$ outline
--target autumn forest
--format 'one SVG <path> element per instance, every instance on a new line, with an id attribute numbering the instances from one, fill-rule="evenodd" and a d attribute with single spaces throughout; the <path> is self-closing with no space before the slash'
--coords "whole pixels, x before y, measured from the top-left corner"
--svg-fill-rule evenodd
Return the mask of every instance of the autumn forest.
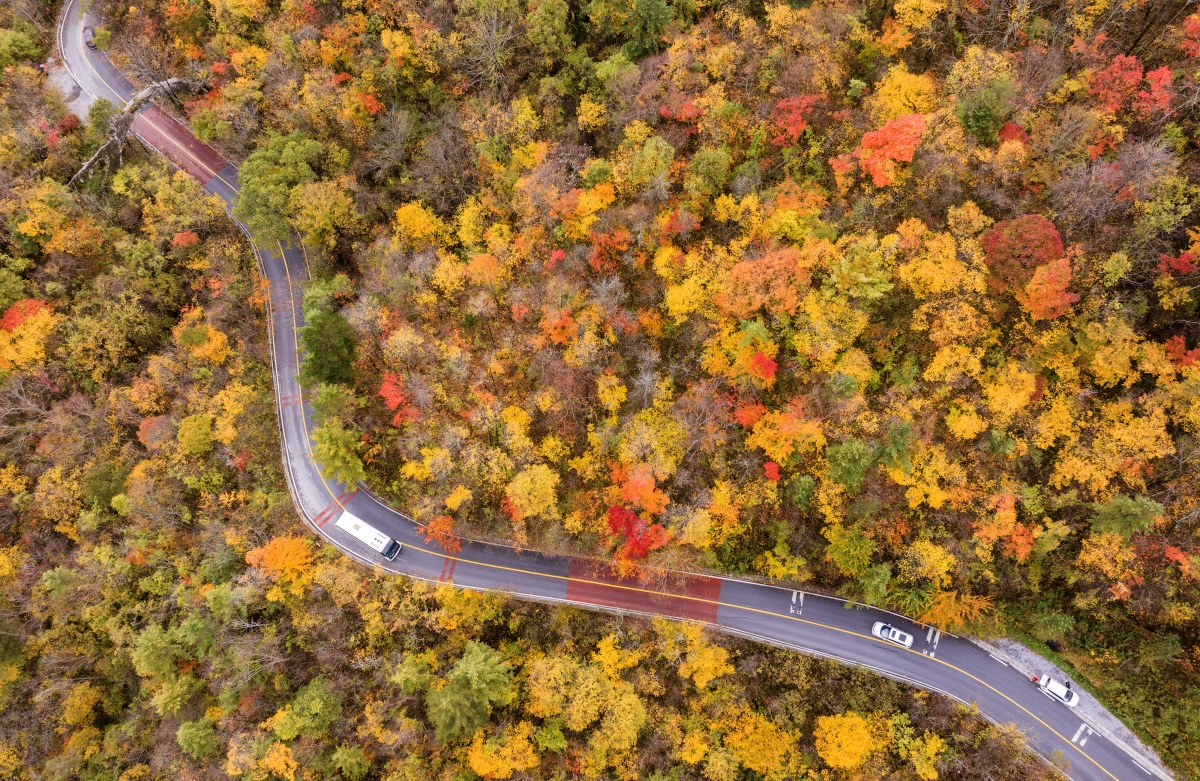
<path id="1" fill-rule="evenodd" d="M 92 0 L 98 46 L 140 85 L 185 76 L 205 88 L 161 104 L 240 168 L 236 215 L 257 242 L 301 244 L 309 259 L 301 380 L 315 408 L 314 454 L 323 471 L 347 484 L 363 480 L 449 551 L 462 536 L 602 560 L 624 575 L 681 568 L 786 584 L 894 610 L 948 631 L 1017 639 L 1062 665 L 1183 777 L 1200 777 L 1200 83 L 1200 12 L 1190 0 L 323 0 Z M 860 672 L 677 623 L 546 607 L 373 574 L 312 537 L 296 517 L 281 468 L 266 330 L 267 297 L 250 244 L 214 197 L 133 140 L 119 164 L 66 184 L 105 139 L 118 106 L 98 99 L 81 118 L 37 64 L 53 57 L 58 2 L 10 0 L 0 15 L 0 775 L 23 779 L 635 779 L 1053 779 L 1058 773 L 1026 751 L 1021 736 L 944 699 Z"/>

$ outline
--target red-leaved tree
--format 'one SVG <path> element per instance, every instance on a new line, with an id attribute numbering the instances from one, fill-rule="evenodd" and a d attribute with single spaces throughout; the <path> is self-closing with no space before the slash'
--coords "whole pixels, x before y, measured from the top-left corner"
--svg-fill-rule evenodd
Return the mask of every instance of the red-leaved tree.
<path id="1" fill-rule="evenodd" d="M 1012 121 L 1006 121 L 999 131 L 999 140 L 1002 142 L 1013 140 L 1020 141 L 1023 145 L 1028 145 L 1030 141 L 1029 135 L 1024 127 Z"/>
<path id="2" fill-rule="evenodd" d="M 750 361 L 750 374 L 758 378 L 768 385 L 773 383 L 778 367 L 777 362 L 771 357 L 760 351 L 753 356 Z"/>
<path id="3" fill-rule="evenodd" d="M 44 301 L 37 299 L 21 299 L 16 302 L 0 316 L 0 329 L 10 332 L 15 330 L 36 314 L 50 308 Z"/>
<path id="4" fill-rule="evenodd" d="M 1159 274 L 1186 275 L 1196 271 L 1197 256 L 1193 253 L 1188 252 L 1184 252 L 1175 257 L 1165 254 L 1160 255 L 1160 261 L 1158 265 Z"/>
<path id="5" fill-rule="evenodd" d="M 1119 54 L 1115 56 L 1107 67 L 1093 75 L 1089 88 L 1090 93 L 1102 107 L 1111 112 L 1118 112 L 1128 107 L 1134 98 L 1143 79 L 1143 67 L 1136 56 Z"/>
<path id="6" fill-rule="evenodd" d="M 669 540 L 669 532 L 660 524 L 650 524 L 633 511 L 617 506 L 611 506 L 608 511 L 608 526 L 611 533 L 621 538 L 615 556 L 618 561 L 642 559 L 651 551 L 663 546 Z"/>
<path id="7" fill-rule="evenodd" d="M 1172 86 L 1172 73 L 1169 67 L 1162 67 L 1146 73 L 1136 55 L 1115 55 L 1108 65 L 1093 76 L 1088 91 L 1105 110 L 1115 113 L 1131 109 L 1138 118 L 1147 120 L 1168 110 L 1174 94 Z"/>
<path id="8" fill-rule="evenodd" d="M 613 273 L 619 268 L 621 255 L 628 250 L 633 237 L 626 228 L 618 228 L 610 233 L 605 234 L 597 233 L 592 233 L 593 248 L 588 260 L 589 266 L 598 273 Z"/>
<path id="9" fill-rule="evenodd" d="M 1187 55 L 1191 57 L 1200 57 L 1200 13 L 1196 13 L 1186 18 L 1183 23 L 1183 37 L 1180 43 L 1181 50 Z"/>
<path id="10" fill-rule="evenodd" d="M 770 119 L 777 134 L 770 139 L 773 145 L 781 147 L 795 146 L 808 126 L 807 118 L 813 107 L 823 96 L 819 94 L 809 94 L 785 98 L 779 101 L 772 110 Z"/>
<path id="11" fill-rule="evenodd" d="M 926 128 L 926 120 L 922 114 L 906 114 L 889 121 L 879 130 L 865 133 L 859 147 L 853 154 L 862 170 L 871 176 L 873 183 L 878 187 L 888 186 L 894 182 L 896 162 L 912 162 L 915 151 Z"/>
<path id="12" fill-rule="evenodd" d="M 395 413 L 391 424 L 398 427 L 404 424 L 415 422 L 419 417 L 419 412 L 411 403 L 411 398 L 404 388 L 403 378 L 394 372 L 386 372 L 378 395 L 382 398 L 387 408 Z"/>
<path id="13" fill-rule="evenodd" d="M 1167 67 L 1162 67 L 1145 74 L 1145 88 L 1138 91 L 1134 104 L 1134 109 L 1138 117 L 1145 120 L 1166 112 L 1169 108 L 1174 95 L 1171 70 Z"/>
<path id="14" fill-rule="evenodd" d="M 174 438 L 174 433 L 171 427 L 169 418 L 165 415 L 159 415 L 145 418 L 139 425 L 137 433 L 138 440 L 151 452 L 155 452 Z"/>
<path id="15" fill-rule="evenodd" d="M 1029 282 L 1037 268 L 1063 257 L 1064 249 L 1061 236 L 1053 223 L 1040 215 L 1024 215 L 1017 218 L 1000 222 L 981 236 L 980 241 L 985 253 L 985 261 L 991 271 L 990 286 L 998 292 L 1004 292 L 1012 288 L 1021 289 Z"/>
<path id="16" fill-rule="evenodd" d="M 1182 369 L 1193 365 L 1200 361 L 1200 347 L 1187 350 L 1185 337 L 1181 335 L 1176 335 L 1167 340 L 1164 346 L 1167 355 L 1176 366 Z"/>

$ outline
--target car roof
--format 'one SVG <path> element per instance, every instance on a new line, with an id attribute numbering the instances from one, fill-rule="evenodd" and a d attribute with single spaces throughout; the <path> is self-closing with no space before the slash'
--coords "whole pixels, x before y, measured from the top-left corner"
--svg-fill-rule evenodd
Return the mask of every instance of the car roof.
<path id="1" fill-rule="evenodd" d="M 1055 693 L 1061 696 L 1067 696 L 1071 691 L 1064 683 L 1052 678 L 1047 679 L 1046 687 Z"/>

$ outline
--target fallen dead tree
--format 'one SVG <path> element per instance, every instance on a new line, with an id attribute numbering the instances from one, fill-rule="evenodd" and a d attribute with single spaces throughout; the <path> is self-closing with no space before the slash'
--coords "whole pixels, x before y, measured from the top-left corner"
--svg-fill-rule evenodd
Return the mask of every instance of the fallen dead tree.
<path id="1" fill-rule="evenodd" d="M 114 160 L 119 168 L 122 161 L 122 151 L 136 115 L 148 104 L 161 97 L 202 92 L 208 88 L 208 83 L 199 80 L 179 78 L 171 78 L 164 81 L 156 82 L 146 87 L 136 94 L 115 117 L 110 120 L 110 133 L 108 138 L 69 181 L 67 186 L 72 187 L 87 178 L 99 164 L 104 163 L 110 170 Z"/>

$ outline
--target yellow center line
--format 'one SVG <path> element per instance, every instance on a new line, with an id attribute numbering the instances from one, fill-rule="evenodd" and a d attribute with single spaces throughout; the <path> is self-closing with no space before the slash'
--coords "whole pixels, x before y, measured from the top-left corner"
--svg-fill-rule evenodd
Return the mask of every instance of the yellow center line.
<path id="1" fill-rule="evenodd" d="M 164 135 L 164 137 L 201 167 L 215 178 L 221 181 L 236 192 L 238 188 L 226 180 L 216 171 L 199 159 L 192 151 L 175 139 L 164 129 L 147 116 L 141 114 L 141 118 L 154 128 Z M 88 56 L 84 53 L 84 60 L 93 74 L 121 100 L 119 91 L 114 88 L 95 67 Z M 79 36 L 82 40 L 82 29 Z"/>
<path id="2" fill-rule="evenodd" d="M 639 587 L 572 577 L 551 573 L 545 573 L 469 559 L 443 552 L 436 552 L 410 543 L 404 546 L 432 556 L 463 563 L 520 574 L 649 594 L 664 596 L 755 613 L 831 630 L 847 635 L 868 640 L 940 664 L 962 674 L 1002 697 L 1028 715 L 1052 733 L 1074 748 L 1114 781 L 1120 781 L 1096 760 L 1036 715 L 1010 697 L 971 673 L 948 662 L 908 648 L 899 647 L 873 636 L 791 615 L 714 599 L 684 594 L 678 594 Z"/>
<path id="3" fill-rule="evenodd" d="M 687 594 L 677 594 L 640 587 L 539 572 L 464 558 L 443 552 L 439 553 L 410 543 L 406 547 L 436 557 L 512 573 L 598 586 L 651 595 L 664 596 L 755 613 L 821 628 L 885 645 L 896 647 L 873 636 L 791 615 Z M 907 648 L 897 649 L 940 664 L 965 676 L 1005 699 L 1072 747 L 1114 781 L 1120 780 L 1078 746 L 1015 700 L 976 676 L 950 663 Z M 298 337 L 299 324 L 295 313 L 293 283 L 282 243 L 277 241 L 288 282 L 289 294 L 293 296 L 291 311 L 293 325 L 292 332 L 297 373 L 300 365 Z M 161 132 L 173 143 L 203 168 L 236 192 L 238 188 L 223 178 L 150 119 L 144 117 L 149 124 Z M 303 406 L 303 388 L 300 388 L 300 412 L 307 453 L 310 461 L 316 466 L 308 444 L 309 432 Z M 95 68 L 85 54 L 84 59 L 95 75 L 116 95 L 120 95 Z M 346 509 L 321 474 L 321 484 L 342 510 Z"/>
<path id="4" fill-rule="evenodd" d="M 511 573 L 611 588 L 638 593 L 670 597 L 754 613 L 830 630 L 892 647 L 896 647 L 873 636 L 791 615 L 687 594 L 676 594 L 640 587 L 539 572 L 516 567 L 468 559 L 443 552 L 436 552 L 408 542 L 405 547 L 439 558 Z M 896 648 L 944 666 L 965 676 L 1005 699 L 1073 748 L 1114 781 L 1121 781 L 1081 748 L 1015 700 L 973 674 L 946 661 L 910 649 Z M 322 485 L 335 503 L 345 511 L 346 507 L 330 487 L 312 457 L 306 416 L 303 407 L 303 389 L 301 389 L 300 411 L 308 458 L 316 468 Z M 292 330 L 298 373 L 299 367 L 298 323 L 293 300 L 291 308 L 293 326 Z M 290 271 L 281 242 L 277 242 L 288 280 L 289 292 L 293 289 Z"/>

